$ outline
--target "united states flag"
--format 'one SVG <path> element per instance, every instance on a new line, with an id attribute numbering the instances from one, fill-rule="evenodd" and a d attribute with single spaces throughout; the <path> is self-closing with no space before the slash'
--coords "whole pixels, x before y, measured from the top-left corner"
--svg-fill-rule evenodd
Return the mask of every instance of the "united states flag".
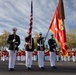
<path id="1" fill-rule="evenodd" d="M 28 32 L 28 36 L 32 34 L 32 30 L 33 18 L 33 4 L 32 0 L 31 1 L 31 9 L 30 16 L 30 20 Z"/>

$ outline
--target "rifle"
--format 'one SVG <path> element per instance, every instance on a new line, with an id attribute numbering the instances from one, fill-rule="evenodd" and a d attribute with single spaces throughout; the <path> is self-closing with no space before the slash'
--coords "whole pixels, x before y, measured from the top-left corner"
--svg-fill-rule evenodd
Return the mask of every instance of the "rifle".
<path id="1" fill-rule="evenodd" d="M 13 45 L 14 49 L 13 47 L 15 53 L 15 40 L 14 42 L 14 47 Z M 14 35 L 14 41 L 15 39 L 15 33 Z"/>

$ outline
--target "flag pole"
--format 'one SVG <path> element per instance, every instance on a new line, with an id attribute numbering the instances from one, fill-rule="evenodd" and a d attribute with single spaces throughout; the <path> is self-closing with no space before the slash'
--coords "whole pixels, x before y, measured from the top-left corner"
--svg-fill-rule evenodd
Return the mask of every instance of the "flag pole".
<path id="1" fill-rule="evenodd" d="M 44 44 L 45 42 L 49 32 L 49 28 L 46 34 Z"/>
<path id="2" fill-rule="evenodd" d="M 33 21 L 32 23 L 33 19 L 33 1 L 31 0 L 31 6 L 30 17 L 30 21 L 28 31 L 28 36 L 30 36 L 29 39 L 31 47 L 32 45 L 32 27 Z"/>
<path id="3" fill-rule="evenodd" d="M 33 0 L 31 0 L 31 8 L 32 20 L 33 20 Z M 31 47 L 32 45 L 32 31 L 31 33 Z M 33 23 L 32 21 L 32 26 L 33 24 Z"/>

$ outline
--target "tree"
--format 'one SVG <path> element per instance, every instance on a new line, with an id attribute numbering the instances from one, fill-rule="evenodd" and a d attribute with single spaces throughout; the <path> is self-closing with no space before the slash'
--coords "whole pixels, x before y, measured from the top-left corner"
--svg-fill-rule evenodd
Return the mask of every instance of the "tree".
<path id="1" fill-rule="evenodd" d="M 7 40 L 8 36 L 10 33 L 5 30 L 4 30 L 0 36 L 0 49 L 5 49 L 3 48 L 7 47 Z"/>
<path id="2" fill-rule="evenodd" d="M 34 33 L 34 44 L 35 50 L 37 47 L 37 45 L 38 33 Z"/>
<path id="3" fill-rule="evenodd" d="M 71 49 L 76 47 L 76 30 L 71 30 L 71 31 L 67 33 L 67 43 L 69 48 Z"/>

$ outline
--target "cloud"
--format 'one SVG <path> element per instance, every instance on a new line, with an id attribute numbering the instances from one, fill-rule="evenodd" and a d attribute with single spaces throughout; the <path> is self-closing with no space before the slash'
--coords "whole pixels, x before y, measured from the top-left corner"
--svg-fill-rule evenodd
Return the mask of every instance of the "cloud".
<path id="1" fill-rule="evenodd" d="M 65 13 L 65 26 L 67 31 L 72 30 L 70 29 L 75 29 L 76 27 L 75 23 L 76 15 L 75 16 L 76 8 L 76 3 L 75 5 L 76 0 L 66 0 L 68 1 L 64 0 Z"/>
<path id="2" fill-rule="evenodd" d="M 26 42 L 24 40 L 25 36 L 27 36 L 28 27 L 29 27 L 30 11 L 31 7 L 30 9 L 30 4 L 31 0 L 0 0 L 0 31 L 1 29 L 0 35 L 3 30 L 7 30 L 7 31 L 11 32 L 11 30 L 13 27 L 17 27 L 18 29 L 17 34 L 20 35 L 21 41 L 21 46 L 20 44 L 21 49 L 24 45 L 22 45 Z M 50 25 L 51 21 L 57 5 L 57 0 L 33 0 L 33 27 L 32 31 L 33 31 L 32 33 L 34 34 L 36 32 L 42 32 L 44 37 L 45 35 L 46 37 L 46 34 Z M 65 23 L 66 31 L 69 31 L 71 29 L 75 29 L 76 27 L 75 23 L 76 21 L 75 22 L 76 18 L 76 0 L 64 0 L 65 19 Z M 49 33 L 48 37 L 50 35 L 50 31 Z"/>

